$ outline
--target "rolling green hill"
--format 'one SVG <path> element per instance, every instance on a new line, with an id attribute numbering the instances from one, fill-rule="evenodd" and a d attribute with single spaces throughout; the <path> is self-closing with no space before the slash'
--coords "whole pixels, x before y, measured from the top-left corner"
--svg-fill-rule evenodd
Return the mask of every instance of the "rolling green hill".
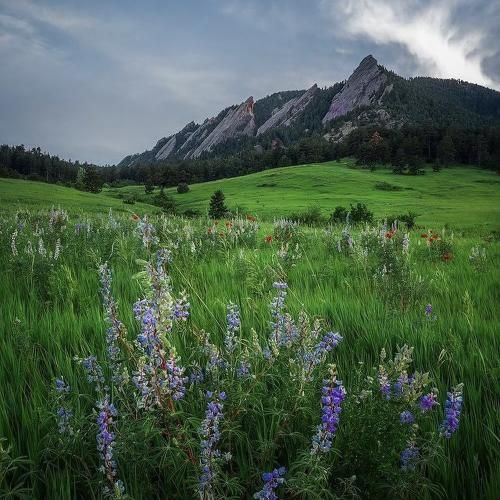
<path id="1" fill-rule="evenodd" d="M 111 208 L 115 211 L 124 212 L 140 211 L 145 212 L 159 209 L 139 202 L 132 206 L 124 204 L 123 201 L 103 194 L 93 194 L 79 191 L 72 188 L 37 182 L 13 179 L 0 179 L 0 211 L 10 211 L 20 209 L 34 209 L 49 208 L 53 205 L 76 211 L 80 210 L 85 212 L 100 213 Z"/>
<path id="2" fill-rule="evenodd" d="M 427 227 L 438 227 L 448 223 L 451 227 L 492 229 L 500 228 L 500 178 L 491 171 L 459 166 L 451 167 L 437 173 L 428 168 L 423 176 L 400 176 L 392 174 L 390 170 L 382 168 L 374 172 L 355 168 L 351 160 L 280 168 L 245 176 L 192 185 L 187 194 L 178 194 L 174 188 L 166 190 L 175 198 L 180 214 L 189 209 L 205 214 L 212 194 L 217 189 L 223 190 L 228 208 L 245 214 L 250 213 L 268 220 L 301 212 L 312 206 L 319 206 L 324 216 L 328 216 L 337 205 L 347 206 L 351 203 L 363 202 L 379 217 L 401 214 L 410 210 L 420 214 L 416 222 Z M 97 213 L 111 208 L 115 211 L 145 213 L 159 211 L 158 207 L 152 205 L 153 197 L 158 194 L 158 189 L 151 195 L 144 194 L 144 187 L 140 185 L 105 189 L 101 194 L 91 194 L 60 186 L 22 180 L 0 179 L 0 211 L 27 208 L 41 208 L 59 205 L 67 209 Z M 134 205 L 123 204 L 123 198 L 133 194 L 137 200 Z M 393 190 L 380 189 L 381 183 Z"/>
<path id="3" fill-rule="evenodd" d="M 427 167 L 425 176 L 400 176 L 392 174 L 390 170 L 381 168 L 375 172 L 354 168 L 352 160 L 279 168 L 245 176 L 192 185 L 188 194 L 178 194 L 174 188 L 167 191 L 173 196 L 181 212 L 191 208 L 206 213 L 211 194 L 218 189 L 222 189 L 226 197 L 226 205 L 231 209 L 254 214 L 270 219 L 303 211 L 312 205 L 318 205 L 326 217 L 338 205 L 347 206 L 351 203 L 363 202 L 379 217 L 413 211 L 421 215 L 417 220 L 418 224 L 436 227 L 447 223 L 452 226 L 493 228 L 500 226 L 500 179 L 494 172 L 468 167 L 450 167 L 438 173 Z M 156 195 L 145 195 L 143 186 L 131 186 L 124 188 L 107 190 L 107 194 L 114 196 L 134 194 L 144 202 Z M 400 190 L 389 191 L 378 189 L 377 185 L 384 182 Z"/>

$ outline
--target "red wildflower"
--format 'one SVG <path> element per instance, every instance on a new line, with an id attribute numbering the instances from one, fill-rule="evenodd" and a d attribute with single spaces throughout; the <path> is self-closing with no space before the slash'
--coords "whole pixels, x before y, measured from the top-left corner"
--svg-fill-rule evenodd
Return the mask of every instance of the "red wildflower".
<path id="1" fill-rule="evenodd" d="M 427 238 L 428 236 L 428 234 L 426 233 L 422 233 L 421 236 L 423 238 Z"/>
<path id="2" fill-rule="evenodd" d="M 386 232 L 385 236 L 386 238 L 390 239 L 394 236 L 395 232 L 396 231 L 390 231 Z"/>
<path id="3" fill-rule="evenodd" d="M 133 213 L 135 214 L 132 214 L 131 218 L 136 221 L 141 219 L 140 218 L 137 214 Z"/>
<path id="4" fill-rule="evenodd" d="M 448 252 L 446 252 L 446 253 L 442 255 L 442 259 L 444 262 L 448 262 L 449 261 L 453 258 L 453 254 Z"/>
<path id="5" fill-rule="evenodd" d="M 264 239 L 265 243 L 270 244 L 271 244 L 273 240 L 273 236 L 271 235 L 266 235 Z"/>
<path id="6" fill-rule="evenodd" d="M 247 215 L 246 218 L 248 221 L 252 222 L 256 222 L 256 217 L 255 217 L 251 215 Z"/>

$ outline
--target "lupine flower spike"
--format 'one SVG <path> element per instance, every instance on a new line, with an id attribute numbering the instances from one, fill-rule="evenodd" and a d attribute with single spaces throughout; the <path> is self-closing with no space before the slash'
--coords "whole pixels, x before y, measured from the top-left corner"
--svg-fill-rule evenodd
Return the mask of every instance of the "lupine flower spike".
<path id="1" fill-rule="evenodd" d="M 449 438 L 458 430 L 463 400 L 463 384 L 459 384 L 450 392 L 448 392 L 447 399 L 445 406 L 445 416 L 440 428 L 440 432 L 444 437 Z"/>
<path id="2" fill-rule="evenodd" d="M 286 467 L 281 467 L 276 469 L 271 472 L 269 472 L 262 474 L 262 479 L 264 483 L 263 489 L 253 495 L 255 499 L 275 500 L 278 498 L 275 491 L 280 485 L 284 483 L 284 476 L 286 472 Z"/>

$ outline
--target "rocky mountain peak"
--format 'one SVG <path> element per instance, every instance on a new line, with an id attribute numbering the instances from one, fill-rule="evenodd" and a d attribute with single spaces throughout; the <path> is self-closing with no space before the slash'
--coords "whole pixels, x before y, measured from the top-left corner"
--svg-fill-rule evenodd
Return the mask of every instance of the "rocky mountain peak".
<path id="1" fill-rule="evenodd" d="M 377 61 L 373 56 L 369 55 L 363 59 L 351 75 L 342 89 L 339 93 L 335 95 L 328 111 L 322 121 L 325 123 L 347 114 L 357 108 L 370 105 L 375 101 L 377 95 L 385 85 L 387 77 L 383 69 L 379 67 Z"/>

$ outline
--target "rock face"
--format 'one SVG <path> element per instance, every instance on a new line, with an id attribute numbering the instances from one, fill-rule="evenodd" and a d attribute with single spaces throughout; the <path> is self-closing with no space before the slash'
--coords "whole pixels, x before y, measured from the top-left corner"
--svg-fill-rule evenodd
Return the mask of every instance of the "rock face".
<path id="1" fill-rule="evenodd" d="M 362 106 L 368 106 L 374 102 L 378 93 L 385 84 L 387 80 L 386 74 L 378 65 L 376 59 L 370 55 L 363 59 L 357 68 L 349 78 L 340 92 L 334 96 L 328 111 L 322 120 L 324 124 L 347 114 L 353 110 Z"/>
<path id="2" fill-rule="evenodd" d="M 255 122 L 253 109 L 254 105 L 253 97 L 249 97 L 248 99 L 237 107 L 229 110 L 222 120 L 204 139 L 198 147 L 186 155 L 186 158 L 196 158 L 206 151 L 210 151 L 216 145 L 225 142 L 226 140 L 240 136 L 253 136 L 255 132 Z"/>
<path id="3" fill-rule="evenodd" d="M 315 95 L 318 88 L 316 84 L 315 84 L 301 95 L 288 101 L 280 108 L 276 110 L 268 120 L 261 125 L 257 131 L 257 136 L 273 128 L 284 126 L 288 126 L 295 120 L 311 101 Z"/>
<path id="4" fill-rule="evenodd" d="M 167 159 L 174 149 L 176 144 L 176 135 L 174 135 L 170 138 L 169 138 L 163 147 L 156 153 L 155 158 L 157 160 Z"/>

